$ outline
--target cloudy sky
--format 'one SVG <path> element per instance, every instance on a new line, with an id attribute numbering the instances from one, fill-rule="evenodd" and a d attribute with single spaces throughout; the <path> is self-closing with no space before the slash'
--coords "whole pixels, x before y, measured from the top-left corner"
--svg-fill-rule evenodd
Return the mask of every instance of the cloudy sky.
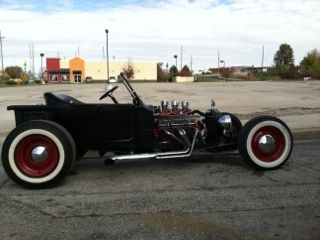
<path id="1" fill-rule="evenodd" d="M 295 63 L 298 64 L 307 52 L 315 48 L 320 48 L 320 0 L 162 0 L 115 0 L 103 1 L 93 0 L 89 1 L 79 0 L 0 0 L 0 31 L 4 37 L 3 42 L 4 65 L 22 65 L 26 59 L 29 67 L 29 44 L 34 43 L 36 63 L 36 71 L 40 66 L 40 59 L 39 55 L 42 51 L 48 57 L 72 58 L 78 50 L 79 45 L 80 56 L 86 59 L 99 60 L 103 58 L 102 49 L 105 45 L 106 38 L 105 29 L 109 29 L 109 57 L 118 60 L 152 60 L 171 65 L 175 63 L 173 55 L 177 54 L 180 63 L 180 50 L 183 45 L 183 64 L 189 64 L 192 55 L 194 70 L 204 69 L 217 66 L 217 55 L 220 50 L 220 58 L 225 60 L 227 66 L 236 65 L 251 65 L 260 66 L 262 57 L 262 45 L 265 49 L 264 65 L 271 65 L 273 61 L 273 56 L 281 43 L 287 43 L 291 45 L 294 51 Z"/>

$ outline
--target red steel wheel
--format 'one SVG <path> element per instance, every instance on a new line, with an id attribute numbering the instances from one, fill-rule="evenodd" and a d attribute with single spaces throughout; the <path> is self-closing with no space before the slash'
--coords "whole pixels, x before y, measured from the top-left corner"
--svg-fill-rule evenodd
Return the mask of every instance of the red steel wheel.
<path id="1" fill-rule="evenodd" d="M 277 118 L 270 116 L 261 116 L 251 120 L 244 126 L 239 139 L 239 150 L 241 155 L 245 161 L 257 168 L 264 169 L 273 169 L 278 167 L 282 165 L 289 157 L 291 153 L 293 144 L 292 135 L 288 127 L 284 122 Z"/>
<path id="2" fill-rule="evenodd" d="M 252 153 L 260 159 L 265 162 L 272 162 L 278 159 L 283 153 L 285 149 L 285 139 L 284 135 L 278 128 L 271 126 L 267 126 L 259 129 L 256 132 L 252 138 L 251 143 Z"/>
<path id="3" fill-rule="evenodd" d="M 45 136 L 41 135 L 31 135 L 21 140 L 17 146 L 15 152 L 15 156 L 17 167 L 26 175 L 32 177 L 41 177 L 45 176 L 49 174 L 54 170 L 58 163 L 59 159 L 59 152 L 57 147 L 53 141 L 49 138 Z"/>

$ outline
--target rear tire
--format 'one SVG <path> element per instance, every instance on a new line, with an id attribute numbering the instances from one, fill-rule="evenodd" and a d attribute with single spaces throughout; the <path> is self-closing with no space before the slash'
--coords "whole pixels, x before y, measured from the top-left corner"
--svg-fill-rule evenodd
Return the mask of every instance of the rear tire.
<path id="1" fill-rule="evenodd" d="M 8 175 L 13 181 L 22 186 L 28 188 L 42 188 L 55 186 L 70 173 L 74 165 L 76 154 L 76 150 L 74 140 L 68 131 L 60 125 L 51 121 L 39 120 L 34 121 L 30 121 L 17 126 L 17 127 L 10 132 L 4 142 L 1 156 L 4 169 Z"/>
<path id="2" fill-rule="evenodd" d="M 287 125 L 279 119 L 271 116 L 259 116 L 251 120 L 245 124 L 241 131 L 238 143 L 239 150 L 242 157 L 247 163 L 257 169 L 263 169 L 265 170 L 278 168 L 286 162 L 290 156 L 293 145 L 293 140 L 291 132 Z"/>

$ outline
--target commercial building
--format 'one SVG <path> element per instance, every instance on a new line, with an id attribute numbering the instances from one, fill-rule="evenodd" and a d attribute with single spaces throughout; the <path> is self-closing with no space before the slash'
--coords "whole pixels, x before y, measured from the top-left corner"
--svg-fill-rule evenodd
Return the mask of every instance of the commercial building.
<path id="1" fill-rule="evenodd" d="M 62 60 L 58 58 L 47 58 L 46 63 L 47 83 L 62 83 L 66 82 L 79 83 L 87 81 L 85 80 L 96 81 L 107 81 L 107 72 L 108 70 L 106 61 L 86 61 L 79 57 L 75 57 L 69 60 Z M 109 62 L 109 77 L 110 81 L 117 81 L 120 73 L 129 66 L 133 67 L 134 74 L 133 81 L 157 81 L 157 62 L 147 61 L 113 61 L 115 60 Z"/>

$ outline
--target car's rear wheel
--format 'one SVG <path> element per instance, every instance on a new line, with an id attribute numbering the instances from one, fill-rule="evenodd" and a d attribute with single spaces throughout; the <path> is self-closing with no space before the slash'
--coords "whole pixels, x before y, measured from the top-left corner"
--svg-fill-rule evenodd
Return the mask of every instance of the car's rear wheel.
<path id="1" fill-rule="evenodd" d="M 240 153 L 243 159 L 252 166 L 258 169 L 274 169 L 279 167 L 287 161 L 292 151 L 293 143 L 292 135 L 287 125 L 279 119 L 271 116 L 259 116 L 247 122 L 241 131 L 238 144 Z"/>
<path id="2" fill-rule="evenodd" d="M 74 164 L 76 155 L 74 140 L 67 130 L 60 125 L 50 121 L 38 120 L 24 123 L 18 126 L 13 130 L 9 134 L 4 142 L 2 152 L 2 161 L 5 171 L 12 180 L 21 185 L 28 188 L 41 188 L 54 186 L 60 182 L 63 178 L 69 174 Z"/>

